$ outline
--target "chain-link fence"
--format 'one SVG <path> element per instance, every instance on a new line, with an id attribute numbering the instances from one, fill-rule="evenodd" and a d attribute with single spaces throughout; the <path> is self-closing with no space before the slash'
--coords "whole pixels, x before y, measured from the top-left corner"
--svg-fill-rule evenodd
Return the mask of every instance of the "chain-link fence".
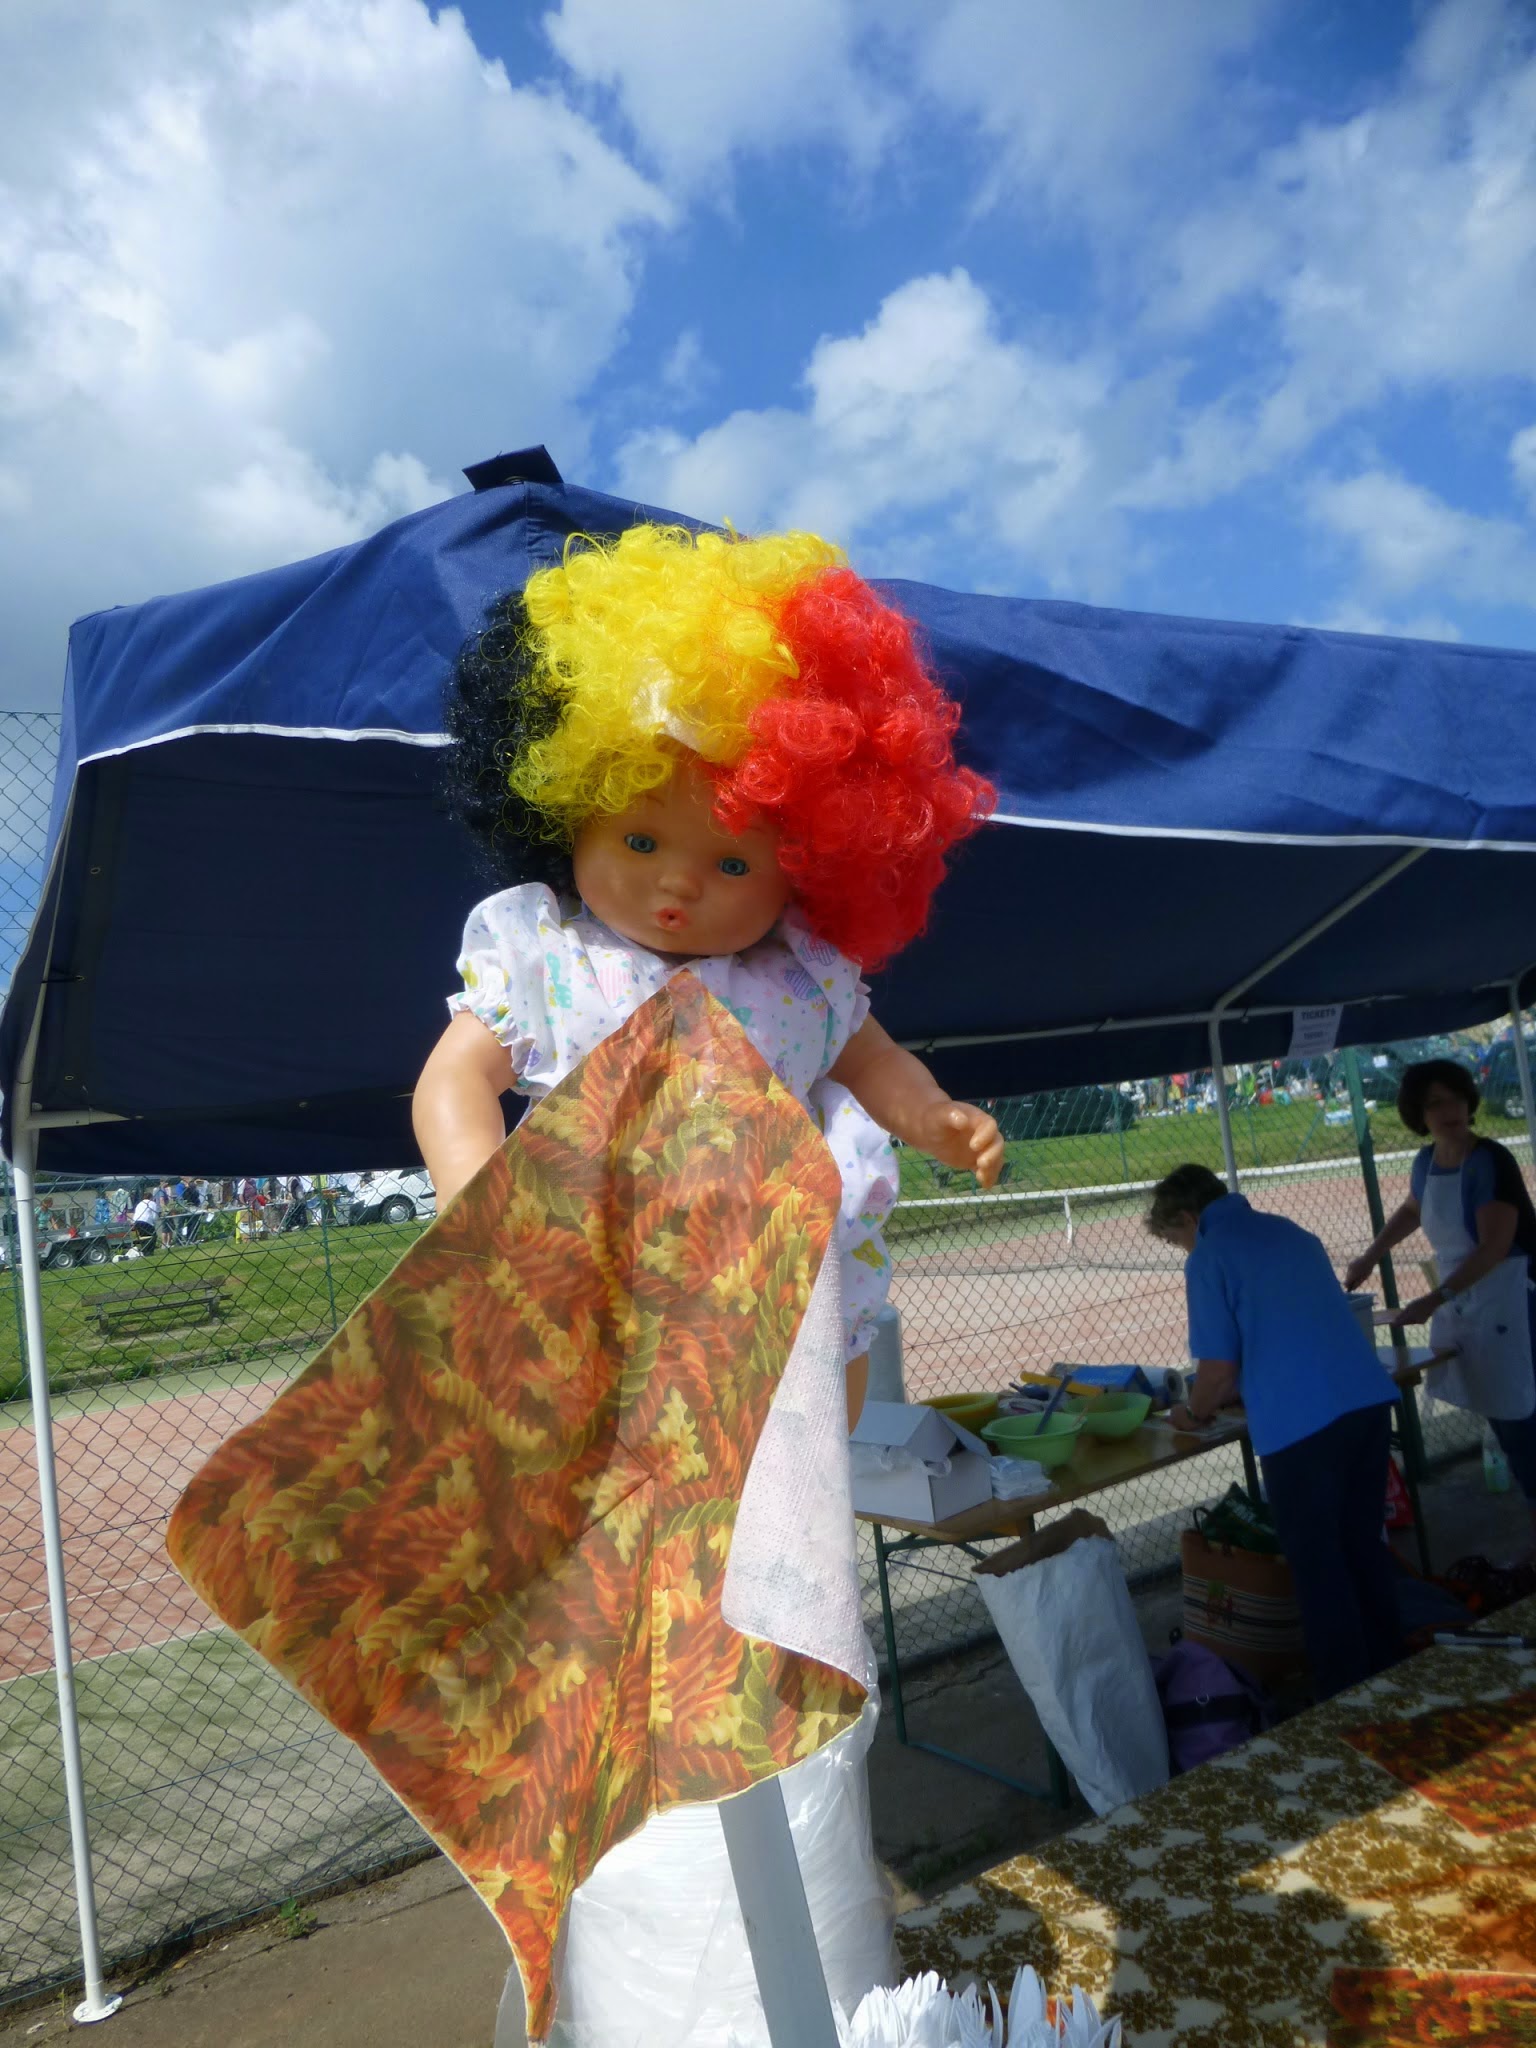
<path id="1" fill-rule="evenodd" d="M 110 1966 L 192 1933 L 424 1852 L 424 1839 L 360 1757 L 198 1604 L 168 1563 L 163 1532 L 175 1498 L 209 1452 L 268 1403 L 401 1255 L 430 1212 L 430 1190 L 408 1172 L 370 1179 L 207 1182 L 185 1172 L 196 1160 L 166 1160 L 163 1178 L 41 1183 L 37 1217 L 73 1645 L 102 1943 Z M 989 1198 L 908 1152 L 891 1237 L 909 1397 L 1003 1385 L 1017 1371 L 1070 1361 L 1182 1367 L 1187 1357 L 1180 1262 L 1142 1229 L 1149 1184 L 1183 1160 L 1222 1165 L 1218 1120 L 1200 1076 L 1136 1088 L 1076 1089 L 998 1105 L 1009 1140 L 1006 1179 Z M 70 1977 L 77 1967 L 72 1880 L 15 1262 L 15 1218 L 7 1187 L 0 1307 L 0 1540 L 10 1567 L 0 1629 L 0 1885 L 7 1935 L 0 1964 L 0 2000 Z M 1315 1229 L 1341 1263 L 1372 1235 L 1350 1112 L 1312 1090 L 1275 1093 L 1241 1077 L 1233 1113 L 1247 1193 Z M 14 954 L 34 901 L 57 721 L 0 718 L 12 858 L 0 877 L 0 922 Z M 1169 1568 L 1188 1509 L 1241 1474 L 1237 1451 L 1226 1448 L 1101 1497 L 1132 1575 Z M 914 1562 L 892 1576 L 903 1657 L 958 1644 L 988 1628 L 970 1587 Z M 1369 1111 L 1386 1208 L 1402 1197 L 1412 1143 L 1386 1103 Z M 1430 1451 L 1444 1456 L 1476 1441 L 1465 1418 L 1427 1416 Z M 880 1640 L 872 1560 L 866 1550 L 870 1630 Z M 1509 1139 L 1517 1131 L 1496 1115 L 1488 1128 Z"/>

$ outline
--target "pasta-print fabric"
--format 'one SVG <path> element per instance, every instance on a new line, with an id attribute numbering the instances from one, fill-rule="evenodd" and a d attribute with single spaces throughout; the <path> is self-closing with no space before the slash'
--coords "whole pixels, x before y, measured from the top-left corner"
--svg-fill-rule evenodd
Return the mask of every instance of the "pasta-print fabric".
<path id="1" fill-rule="evenodd" d="M 1405 1786 L 1361 1751 L 1351 1735 L 1439 1713 L 1493 1707 L 1536 1686 L 1536 1653 L 1433 1649 L 1102 1819 L 1056 1838 L 903 1917 L 896 1931 L 903 1969 L 1004 1982 L 1026 1961 L 1059 1993 L 1078 1983 L 1124 2022 L 1127 2048 L 1286 2048 L 1346 2039 L 1334 1982 L 1345 1971 L 1355 2011 L 1361 1985 L 1392 1971 L 1448 1976 L 1463 1986 L 1436 2009 L 1449 2012 L 1471 1976 L 1536 1972 L 1536 1830 L 1522 1794 L 1509 1826 L 1496 1834 L 1472 1832 L 1442 1803 Z M 1498 1615 L 1501 1630 L 1536 1632 L 1536 1601 Z M 1530 1745 L 1505 1722 L 1509 1755 L 1529 1758 Z"/>
<path id="2" fill-rule="evenodd" d="M 867 1350 L 890 1283 L 890 1262 L 881 1231 L 898 1195 L 899 1173 L 890 1139 L 847 1091 L 826 1075 L 869 1011 L 869 996 L 855 963 L 813 933 L 793 905 L 768 937 L 742 954 L 688 960 L 655 953 L 609 930 L 575 898 L 560 899 L 543 884 L 526 884 L 491 896 L 469 913 L 458 968 L 465 988 L 449 999 L 450 1011 L 468 1010 L 488 1026 L 510 1053 L 519 1091 L 537 1100 L 570 1074 L 612 1031 L 679 972 L 687 971 L 731 1012 L 782 1085 L 804 1106 L 827 1140 L 842 1181 L 836 1232 L 847 1357 Z"/>
<path id="3" fill-rule="evenodd" d="M 719 1607 L 737 1508 L 758 1438 L 832 1236 L 841 1187 L 824 1140 L 711 995 L 685 974 L 675 978 L 543 1101 L 291 1387 L 212 1457 L 177 1505 L 167 1538 L 174 1563 L 208 1604 L 366 1754 L 418 1821 L 475 1885 L 513 1945 L 536 2039 L 552 2022 L 552 1948 L 568 1897 L 606 1850 L 662 1807 L 726 1797 L 810 1754 L 857 1719 L 865 1694 L 850 1676 L 728 1628 Z"/>

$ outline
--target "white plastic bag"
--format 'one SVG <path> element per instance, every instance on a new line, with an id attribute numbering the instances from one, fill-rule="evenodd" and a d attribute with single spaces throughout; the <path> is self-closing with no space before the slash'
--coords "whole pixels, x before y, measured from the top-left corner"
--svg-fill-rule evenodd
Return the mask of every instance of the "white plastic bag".
<path id="1" fill-rule="evenodd" d="M 1169 1771 L 1166 1731 L 1152 1670 L 1113 1542 L 1102 1536 L 1082 1537 L 1059 1554 L 998 1577 L 978 1574 L 975 1580 L 1014 1669 L 1036 1709 L 1044 1729 L 1093 1810 L 1100 1815 L 1167 1782 Z"/>
<path id="2" fill-rule="evenodd" d="M 669 1809 L 610 1852 L 572 1898 L 557 1960 L 558 2013 L 548 2048 L 768 2048 L 767 2033 L 716 1806 Z M 871 1700 L 857 1725 L 780 1778 L 830 1996 L 851 2012 L 874 1986 L 893 1983 L 893 1899 L 872 1850 L 866 1764 L 879 1710 Z M 514 1970 L 509 1979 L 495 2048 L 512 2048 L 526 2039 L 519 2022 L 521 1995 Z"/>

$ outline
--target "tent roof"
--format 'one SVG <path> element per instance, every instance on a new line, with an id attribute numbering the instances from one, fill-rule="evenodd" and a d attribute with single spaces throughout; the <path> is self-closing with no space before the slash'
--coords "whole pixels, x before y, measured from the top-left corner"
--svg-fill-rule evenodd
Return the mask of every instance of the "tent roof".
<path id="1" fill-rule="evenodd" d="M 1536 655 L 955 593 L 905 581 L 885 588 L 922 626 L 941 674 L 964 706 L 961 750 L 999 786 L 999 816 L 961 853 L 925 936 L 878 979 L 875 1008 L 897 1038 L 927 1046 L 945 1084 L 971 1096 L 1207 1064 L 1205 1016 L 1242 983 L 1223 1037 L 1232 1060 L 1284 1052 L 1293 1006 L 1345 1002 L 1345 1040 L 1378 1041 L 1479 1021 L 1507 1009 L 1512 980 L 1536 981 Z M 337 552 L 235 582 L 85 618 L 71 632 L 59 774 L 43 900 L 0 1024 L 0 1073 L 11 1088 L 47 981 L 31 1099 L 44 1124 L 38 1164 L 56 1169 L 262 1171 L 395 1165 L 414 1156 L 407 1094 L 442 1021 L 464 913 L 484 890 L 470 850 L 433 798 L 443 682 L 455 650 L 495 596 L 558 557 L 567 537 L 667 515 L 565 485 L 529 455 L 477 467 L 475 489 Z M 1360 905 L 1279 959 L 1358 891 Z"/>

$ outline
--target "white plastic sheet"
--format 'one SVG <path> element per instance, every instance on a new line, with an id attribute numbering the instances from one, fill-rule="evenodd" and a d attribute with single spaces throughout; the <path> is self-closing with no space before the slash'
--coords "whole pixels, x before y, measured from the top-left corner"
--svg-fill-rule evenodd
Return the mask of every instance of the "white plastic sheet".
<path id="1" fill-rule="evenodd" d="M 1058 1555 L 998 1577 L 979 1574 L 975 1580 L 1013 1666 L 1036 1709 L 1044 1729 L 1093 1810 L 1100 1815 L 1167 1782 L 1169 1773 L 1166 1733 L 1151 1667 L 1113 1542 L 1104 1537 L 1084 1537 Z"/>
<path id="2" fill-rule="evenodd" d="M 611 1851 L 573 1896 L 557 1966 L 559 2011 L 548 2048 L 768 2048 L 768 2039 L 716 1805 L 671 1809 Z M 866 1764 L 879 1710 L 871 1700 L 857 1726 L 782 1776 L 781 1783 L 829 1992 L 845 2011 L 853 2011 L 873 1987 L 893 1983 L 893 1899 L 872 1850 Z M 494 2048 L 522 2048 L 521 1997 L 513 1972 Z"/>

